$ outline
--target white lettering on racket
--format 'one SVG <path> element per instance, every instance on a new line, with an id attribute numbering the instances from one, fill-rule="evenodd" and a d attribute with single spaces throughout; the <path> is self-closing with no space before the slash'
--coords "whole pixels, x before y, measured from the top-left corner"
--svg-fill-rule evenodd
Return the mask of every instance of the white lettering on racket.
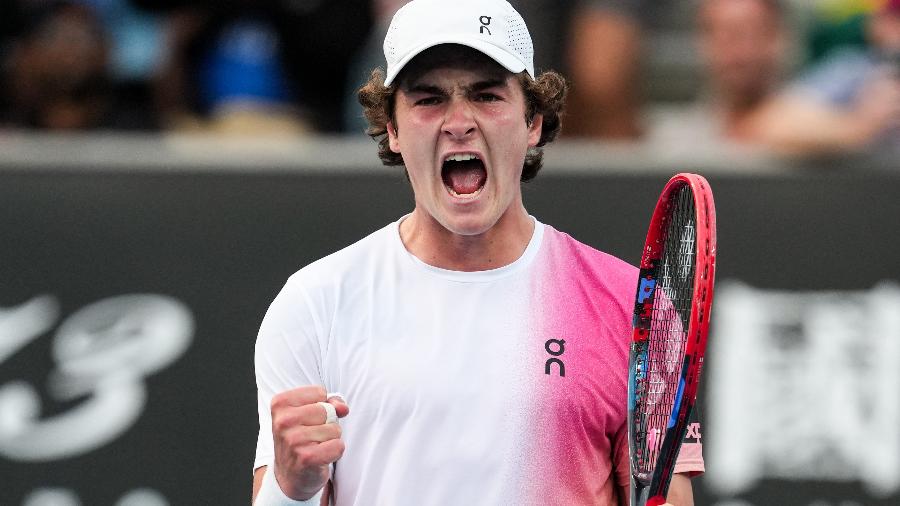
<path id="1" fill-rule="evenodd" d="M 688 425 L 684 440 L 694 440 L 691 442 L 701 442 L 700 422 L 693 422 Z"/>

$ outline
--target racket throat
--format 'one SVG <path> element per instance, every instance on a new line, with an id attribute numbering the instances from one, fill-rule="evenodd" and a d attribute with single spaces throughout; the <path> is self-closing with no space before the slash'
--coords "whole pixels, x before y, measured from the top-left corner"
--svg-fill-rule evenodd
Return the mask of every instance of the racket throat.
<path id="1" fill-rule="evenodd" d="M 632 476 L 631 495 L 629 505 L 632 506 L 642 506 L 646 504 L 648 497 L 649 488 L 644 484 L 642 484 Z"/>
<path id="2" fill-rule="evenodd" d="M 645 484 L 643 484 L 632 475 L 631 497 L 630 495 L 630 506 L 658 506 L 664 504 L 666 500 L 665 496 L 667 492 L 658 493 L 654 496 L 650 496 L 651 487 Z"/>

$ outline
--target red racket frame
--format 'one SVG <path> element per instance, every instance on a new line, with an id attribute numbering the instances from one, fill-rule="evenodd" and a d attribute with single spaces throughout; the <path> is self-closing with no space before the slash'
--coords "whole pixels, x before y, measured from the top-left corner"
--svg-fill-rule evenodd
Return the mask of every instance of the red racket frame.
<path id="1" fill-rule="evenodd" d="M 664 503 L 678 453 L 686 431 L 691 410 L 695 402 L 705 354 L 714 284 L 716 249 L 716 217 L 713 196 L 708 182 L 700 174 L 680 173 L 672 177 L 665 186 L 655 207 L 641 259 L 634 318 L 633 340 L 632 347 L 649 339 L 650 320 L 655 299 L 652 295 L 655 284 L 655 278 L 665 243 L 672 196 L 686 185 L 690 186 L 695 203 L 696 223 L 696 262 L 693 284 L 693 299 L 687 332 L 682 377 L 684 382 L 681 398 L 673 408 L 674 425 L 668 426 L 650 484 L 637 480 L 633 457 L 631 462 L 632 502 L 637 502 L 646 493 L 646 506 L 657 506 Z M 629 408 L 628 421 L 630 451 L 634 451 L 633 416 L 633 364 L 629 364 Z"/>

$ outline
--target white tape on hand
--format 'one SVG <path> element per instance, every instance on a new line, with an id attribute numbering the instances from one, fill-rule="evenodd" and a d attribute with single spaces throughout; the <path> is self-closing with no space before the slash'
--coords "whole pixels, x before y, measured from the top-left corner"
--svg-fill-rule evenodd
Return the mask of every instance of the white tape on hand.
<path id="1" fill-rule="evenodd" d="M 326 414 L 326 419 L 325 423 L 328 424 L 334 423 L 338 423 L 338 418 L 337 414 L 336 409 L 333 405 L 327 402 L 318 402 L 317 404 L 321 405 L 324 409 Z"/>

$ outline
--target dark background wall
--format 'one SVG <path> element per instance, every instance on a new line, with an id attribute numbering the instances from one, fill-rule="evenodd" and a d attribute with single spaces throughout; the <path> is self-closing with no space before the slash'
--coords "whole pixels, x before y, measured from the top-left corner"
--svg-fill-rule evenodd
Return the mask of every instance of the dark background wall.
<path id="1" fill-rule="evenodd" d="M 50 166 L 37 170 L 0 170 L 0 308 L 0 414 L 0 505 L 18 505 L 57 493 L 88 505 L 126 504 L 129 493 L 145 492 L 143 504 L 249 504 L 251 471 L 257 427 L 252 355 L 256 331 L 265 309 L 286 278 L 301 266 L 350 243 L 412 209 L 408 183 L 396 172 L 213 171 L 187 166 L 175 171 L 135 168 L 82 171 Z M 900 261 L 900 171 L 798 171 L 758 174 L 718 170 L 706 174 L 715 192 L 719 227 L 718 281 L 737 281 L 766 291 L 865 291 L 886 280 L 897 280 Z M 550 169 L 526 186 L 526 206 L 533 215 L 587 243 L 636 263 L 655 198 L 671 172 L 554 172 Z M 742 505 L 754 504 L 883 505 L 900 503 L 900 493 L 889 486 L 876 495 L 852 472 L 813 479 L 769 476 L 763 471 L 743 490 L 706 487 L 704 477 L 697 481 L 697 504 Z M 132 422 L 122 422 L 118 431 L 78 444 L 84 428 L 116 417 L 116 403 L 92 415 L 91 400 L 106 391 L 144 392 Z M 102 314 L 97 302 L 130 294 L 155 294 L 166 298 L 157 310 L 119 299 L 101 323 L 65 323 L 86 307 Z M 182 349 L 152 366 L 142 362 L 142 353 L 153 354 L 152 334 L 182 331 Z M 35 456 L 37 443 L 21 451 L 9 449 L 30 437 L 73 449 L 64 455 Z M 29 417 L 20 392 L 28 384 L 39 403 Z M 122 364 L 90 360 L 112 350 L 121 350 Z M 133 327 L 116 328 L 117 312 L 131 315 Z M 76 346 L 78 326 L 93 339 Z M 66 396 L 58 382 L 82 384 Z M 900 390 L 894 389 L 884 402 L 900 403 Z M 729 336 L 714 335 L 722 347 Z M 717 420 L 704 418 L 707 429 Z"/>

